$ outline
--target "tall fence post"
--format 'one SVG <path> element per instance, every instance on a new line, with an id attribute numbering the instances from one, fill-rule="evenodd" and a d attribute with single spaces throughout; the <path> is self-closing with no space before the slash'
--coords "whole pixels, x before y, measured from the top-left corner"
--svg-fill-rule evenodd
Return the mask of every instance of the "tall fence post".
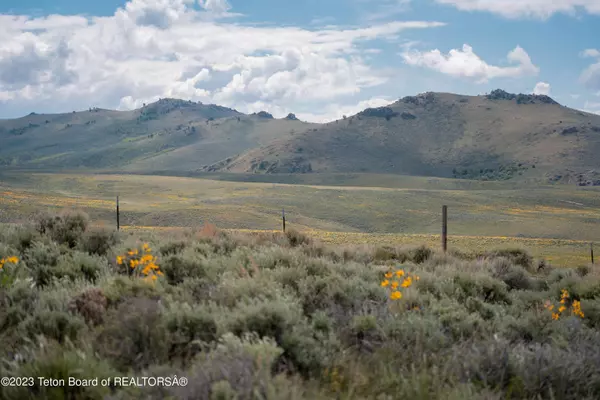
<path id="1" fill-rule="evenodd" d="M 116 216 L 117 230 L 120 230 L 120 219 L 119 202 L 119 196 L 117 196 L 116 199 Z"/>
<path id="2" fill-rule="evenodd" d="M 285 211 L 286 210 L 282 209 L 282 224 L 284 234 L 286 230 L 286 224 Z"/>
<path id="3" fill-rule="evenodd" d="M 442 211 L 442 247 L 444 252 L 448 251 L 447 250 L 447 206 L 443 204 Z"/>
<path id="4" fill-rule="evenodd" d="M 594 252 L 593 243 L 590 243 L 590 251 L 591 259 L 591 263 L 594 264 Z"/>

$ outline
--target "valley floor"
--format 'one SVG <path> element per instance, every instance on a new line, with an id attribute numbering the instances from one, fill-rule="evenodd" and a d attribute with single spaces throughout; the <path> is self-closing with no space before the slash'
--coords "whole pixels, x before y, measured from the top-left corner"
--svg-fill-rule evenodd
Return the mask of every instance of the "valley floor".
<path id="1" fill-rule="evenodd" d="M 288 227 L 310 233 L 327 243 L 374 243 L 407 244 L 425 243 L 432 246 L 440 246 L 441 205 L 449 206 L 449 246 L 459 249 L 474 249 L 508 245 L 526 246 L 535 256 L 559 265 L 585 264 L 590 258 L 589 243 L 600 239 L 600 189 L 558 185 L 534 185 L 516 182 L 488 182 L 448 179 L 383 175 L 339 174 L 316 174 L 281 176 L 240 175 L 237 182 L 234 175 L 219 174 L 194 177 L 80 173 L 0 172 L 0 223 L 21 222 L 41 211 L 59 211 L 65 209 L 78 209 L 86 212 L 97 224 L 115 226 L 116 195 L 120 196 L 120 225 L 158 228 L 199 226 L 208 221 L 223 229 L 244 230 L 277 230 L 281 228 L 281 214 L 284 207 Z"/>

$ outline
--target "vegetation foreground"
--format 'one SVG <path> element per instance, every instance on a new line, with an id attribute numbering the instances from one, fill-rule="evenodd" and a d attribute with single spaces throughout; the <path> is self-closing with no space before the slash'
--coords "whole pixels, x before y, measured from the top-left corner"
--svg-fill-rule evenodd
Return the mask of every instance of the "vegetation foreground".
<path id="1" fill-rule="evenodd" d="M 600 399 L 600 272 L 591 266 L 559 269 L 533 259 L 525 250 L 511 249 L 476 254 L 456 253 L 440 254 L 426 247 L 398 248 L 390 246 L 334 246 L 320 244 L 297 232 L 246 234 L 219 231 L 213 226 L 171 235 L 158 232 L 127 234 L 92 228 L 83 213 L 39 217 L 29 225 L 0 227 L 0 377 L 36 377 L 32 387 L 1 386 L 1 399 L 334 399 Z M 187 385 L 156 385 L 115 384 L 114 377 L 174 377 L 187 377 Z M 110 385 L 42 386 L 36 378 L 113 379 Z"/>

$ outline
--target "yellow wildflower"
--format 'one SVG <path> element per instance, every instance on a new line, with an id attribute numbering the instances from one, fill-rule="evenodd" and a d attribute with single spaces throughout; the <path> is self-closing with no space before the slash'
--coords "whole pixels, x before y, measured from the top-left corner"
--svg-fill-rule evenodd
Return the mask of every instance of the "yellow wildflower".
<path id="1" fill-rule="evenodd" d="M 392 272 L 388 272 L 385 274 L 385 278 L 389 279 L 392 278 L 393 275 Z"/>
<path id="2" fill-rule="evenodd" d="M 559 318 L 559 313 L 552 313 L 552 319 L 554 320 L 558 320 Z"/>
<path id="3" fill-rule="evenodd" d="M 382 281 L 381 284 L 382 287 L 386 287 L 390 284 L 389 280 L 385 279 L 387 280 Z"/>
<path id="4" fill-rule="evenodd" d="M 560 314 L 561 313 L 565 310 L 566 310 L 566 307 L 563 305 L 564 306 L 560 306 L 558 310 Z"/>
<path id="5" fill-rule="evenodd" d="M 396 270 L 396 275 L 397 277 L 401 277 L 405 275 L 405 271 L 401 269 L 397 271 Z"/>
<path id="6" fill-rule="evenodd" d="M 118 264 L 118 265 L 122 265 L 123 263 L 123 257 L 121 256 L 117 256 L 116 260 Z"/>
<path id="7" fill-rule="evenodd" d="M 402 298 L 402 293 L 399 291 L 393 291 L 390 296 L 391 299 L 394 300 L 398 300 Z"/>
<path id="8" fill-rule="evenodd" d="M 394 290 L 396 290 L 399 284 L 397 281 L 393 281 L 391 284 L 391 288 Z"/>
<path id="9" fill-rule="evenodd" d="M 411 286 L 412 282 L 412 280 L 410 276 L 403 281 L 401 286 L 404 288 L 407 288 Z"/>

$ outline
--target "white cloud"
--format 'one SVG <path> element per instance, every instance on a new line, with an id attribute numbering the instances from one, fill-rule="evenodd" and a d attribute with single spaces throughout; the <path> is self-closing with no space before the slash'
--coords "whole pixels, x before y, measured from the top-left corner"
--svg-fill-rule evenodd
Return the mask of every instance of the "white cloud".
<path id="1" fill-rule="evenodd" d="M 600 51 L 596 49 L 587 49 L 582 52 L 582 56 L 585 57 L 596 58 L 600 57 Z"/>
<path id="2" fill-rule="evenodd" d="M 127 109 L 137 107 L 160 97 L 177 97 L 192 101 L 213 102 L 246 111 L 258 105 L 267 108 L 276 104 L 293 112 L 296 108 L 320 113 L 324 104 L 344 104 L 349 96 L 360 93 L 363 89 L 385 83 L 389 75 L 368 64 L 368 54 L 378 47 L 368 41 L 393 39 L 405 30 L 441 27 L 444 23 L 421 21 L 391 22 L 352 28 L 330 27 L 312 30 L 292 27 L 251 26 L 213 18 L 216 13 L 231 15 L 229 3 L 222 0 L 205 0 L 200 2 L 201 11 L 194 8 L 194 0 L 132 0 L 109 17 L 53 16 L 41 18 L 0 15 L 0 102 L 10 102 L 10 108 L 41 112 L 45 110 L 60 111 L 86 108 L 90 106 Z"/>
<path id="3" fill-rule="evenodd" d="M 533 90 L 533 94 L 538 95 L 550 95 L 551 87 L 552 86 L 548 83 L 544 82 L 538 82 L 534 88 Z"/>
<path id="4" fill-rule="evenodd" d="M 375 108 L 385 106 L 390 104 L 394 101 L 384 98 L 375 97 L 367 100 L 364 100 L 354 104 L 332 104 L 327 106 L 318 112 L 312 113 L 301 113 L 303 112 L 296 113 L 296 116 L 302 120 L 307 120 L 323 123 L 341 119 L 344 115 L 349 116 L 353 115 L 367 108 Z"/>
<path id="5" fill-rule="evenodd" d="M 584 11 L 590 14 L 600 15 L 600 1 L 596 0 L 435 0 L 437 3 L 451 5 L 460 10 L 467 11 L 482 11 L 494 13 L 507 18 L 529 18 L 546 19 L 555 14 L 559 13 L 571 15 L 575 15 L 579 11 Z"/>
<path id="6" fill-rule="evenodd" d="M 200 6 L 205 10 L 221 14 L 226 12 L 231 9 L 231 7 L 227 0 L 198 0 Z"/>
<path id="7" fill-rule="evenodd" d="M 475 79 L 479 83 L 486 83 L 489 79 L 511 77 L 519 77 L 529 75 L 537 75 L 540 69 L 534 65 L 526 51 L 518 46 L 508 54 L 507 58 L 510 64 L 514 64 L 514 66 L 508 66 L 504 67 L 491 65 L 474 53 L 471 46 L 464 44 L 462 50 L 456 49 L 451 49 L 447 55 L 443 54 L 437 49 L 425 52 L 414 50 L 408 50 L 402 53 L 402 57 L 408 65 L 424 67 L 452 76 Z"/>
<path id="8" fill-rule="evenodd" d="M 586 101 L 584 106 L 583 111 L 600 115 L 600 103 L 596 102 L 592 102 Z"/>
<path id="9" fill-rule="evenodd" d="M 591 65 L 583 71 L 580 77 L 580 81 L 587 87 L 594 90 L 600 89 L 600 51 L 596 49 L 588 49 L 581 53 L 583 57 L 592 58 L 596 58 L 596 63 Z"/>

